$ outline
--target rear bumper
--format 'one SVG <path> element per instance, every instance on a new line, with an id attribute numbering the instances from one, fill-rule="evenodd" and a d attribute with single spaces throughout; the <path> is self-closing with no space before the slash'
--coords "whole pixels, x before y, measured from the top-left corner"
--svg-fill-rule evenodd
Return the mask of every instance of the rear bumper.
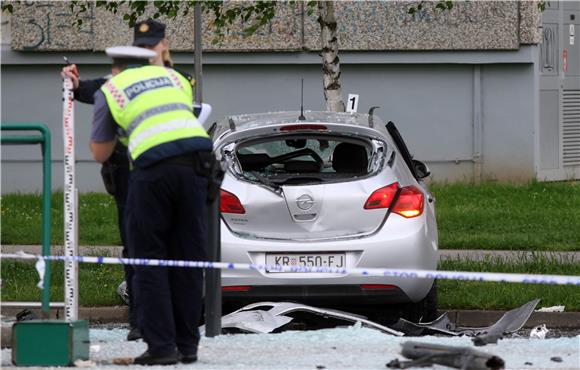
<path id="1" fill-rule="evenodd" d="M 340 304 L 345 305 L 361 303 L 370 304 L 391 304 L 406 303 L 411 302 L 409 298 L 402 290 L 397 287 L 385 289 L 364 289 L 359 285 L 279 285 L 275 286 L 248 286 L 246 291 L 222 291 L 222 298 L 224 303 L 247 304 L 264 300 L 273 301 L 297 301 L 308 304 Z"/>
<path id="2" fill-rule="evenodd" d="M 429 229 L 423 215 L 412 220 L 408 220 L 396 215 L 391 215 L 387 220 L 382 230 L 372 236 L 351 239 L 307 242 L 303 241 L 289 241 L 243 238 L 236 236 L 222 223 L 221 231 L 222 253 L 222 261 L 227 262 L 255 264 L 262 265 L 266 264 L 266 254 L 294 252 L 305 253 L 346 253 L 346 269 L 361 268 L 424 270 L 436 270 L 438 261 L 436 230 Z M 222 287 L 249 286 L 250 290 L 243 292 L 224 291 L 224 299 L 239 299 L 245 297 L 271 299 L 275 298 L 288 299 L 292 298 L 325 299 L 349 297 L 349 300 L 379 301 L 395 303 L 407 301 L 418 302 L 427 295 L 433 283 L 433 279 L 426 279 L 384 276 L 364 276 L 357 274 L 309 273 L 272 273 L 256 270 L 222 270 Z M 365 291 L 360 289 L 360 284 L 377 284 L 392 285 L 398 288 L 400 295 L 387 290 Z"/>

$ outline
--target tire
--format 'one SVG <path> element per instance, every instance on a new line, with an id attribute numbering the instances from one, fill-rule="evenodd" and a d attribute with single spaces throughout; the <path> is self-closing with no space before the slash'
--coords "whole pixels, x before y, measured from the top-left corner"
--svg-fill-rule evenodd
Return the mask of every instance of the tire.
<path id="1" fill-rule="evenodd" d="M 412 303 L 407 305 L 406 309 L 402 316 L 406 319 L 415 323 L 422 322 L 431 322 L 437 318 L 437 305 L 438 301 L 437 286 L 437 282 L 435 279 L 430 290 L 426 296 L 420 301 L 416 303 Z"/>

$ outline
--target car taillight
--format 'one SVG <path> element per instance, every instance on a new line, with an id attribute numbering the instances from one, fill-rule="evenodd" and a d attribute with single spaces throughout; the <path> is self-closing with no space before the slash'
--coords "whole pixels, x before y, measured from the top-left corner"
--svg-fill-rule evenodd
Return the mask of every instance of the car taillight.
<path id="1" fill-rule="evenodd" d="M 396 182 L 374 191 L 367 200 L 364 206 L 364 209 L 374 209 L 391 208 L 392 212 L 399 214 L 404 217 L 409 218 L 415 217 L 422 214 L 424 205 L 424 197 L 422 192 L 416 187 L 412 185 L 401 188 L 397 199 L 395 203 L 392 202 L 398 190 L 399 184 Z"/>
<path id="2" fill-rule="evenodd" d="M 398 183 L 396 182 L 394 183 L 379 189 L 373 192 L 367 200 L 364 206 L 364 209 L 372 209 L 389 208 L 393 200 L 398 189 Z"/>
<path id="3" fill-rule="evenodd" d="M 222 289 L 222 291 L 238 291 L 245 292 L 250 291 L 252 287 L 250 286 L 223 286 Z"/>
<path id="4" fill-rule="evenodd" d="M 240 201 L 235 195 L 222 189 L 221 190 L 221 199 L 220 212 L 224 213 L 245 214 L 245 210 Z"/>
<path id="5" fill-rule="evenodd" d="M 327 130 L 327 126 L 318 124 L 293 124 L 291 125 L 287 125 L 280 128 L 280 131 L 288 132 L 289 131 L 313 130 L 323 131 Z"/>
<path id="6" fill-rule="evenodd" d="M 394 212 L 403 216 L 403 217 L 410 218 L 418 216 L 422 214 L 424 206 L 424 196 L 422 192 L 415 186 L 411 185 L 402 188 L 400 192 L 399 196 L 392 210 Z"/>

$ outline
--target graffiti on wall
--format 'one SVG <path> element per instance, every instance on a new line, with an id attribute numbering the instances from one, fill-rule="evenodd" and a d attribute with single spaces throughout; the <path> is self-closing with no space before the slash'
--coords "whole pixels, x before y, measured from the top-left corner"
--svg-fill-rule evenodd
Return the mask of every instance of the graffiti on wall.
<path id="1" fill-rule="evenodd" d="M 408 14 L 409 2 L 357 1 L 335 2 L 340 48 L 344 50 L 431 50 L 518 49 L 520 40 L 520 5 L 516 2 L 495 1 L 477 2 L 458 2 L 451 11 L 441 12 L 428 4 L 414 14 Z M 114 15 L 100 8 L 95 9 L 91 4 L 83 15 L 81 28 L 73 26 L 75 16 L 66 2 L 26 1 L 16 7 L 12 18 L 11 47 L 16 50 L 34 51 L 67 50 L 102 50 L 109 46 L 129 43 L 132 33 L 122 18 L 122 9 Z M 204 13 L 203 42 L 204 50 L 229 51 L 269 51 L 314 50 L 319 49 L 319 26 L 314 15 L 306 15 L 302 6 L 292 6 L 280 1 L 274 20 L 249 37 L 244 37 L 242 22 L 236 25 L 226 33 L 219 43 L 215 43 L 211 15 Z M 173 20 L 160 19 L 168 24 L 167 33 L 174 51 L 189 51 L 193 49 L 193 13 Z"/>

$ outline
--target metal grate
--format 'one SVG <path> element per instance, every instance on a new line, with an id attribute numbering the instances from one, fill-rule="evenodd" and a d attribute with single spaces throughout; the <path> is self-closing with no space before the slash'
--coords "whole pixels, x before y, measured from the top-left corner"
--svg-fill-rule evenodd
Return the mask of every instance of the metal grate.
<path id="1" fill-rule="evenodd" d="M 563 90 L 562 106 L 563 112 L 563 162 L 564 166 L 571 166 L 580 165 L 580 90 Z"/>

